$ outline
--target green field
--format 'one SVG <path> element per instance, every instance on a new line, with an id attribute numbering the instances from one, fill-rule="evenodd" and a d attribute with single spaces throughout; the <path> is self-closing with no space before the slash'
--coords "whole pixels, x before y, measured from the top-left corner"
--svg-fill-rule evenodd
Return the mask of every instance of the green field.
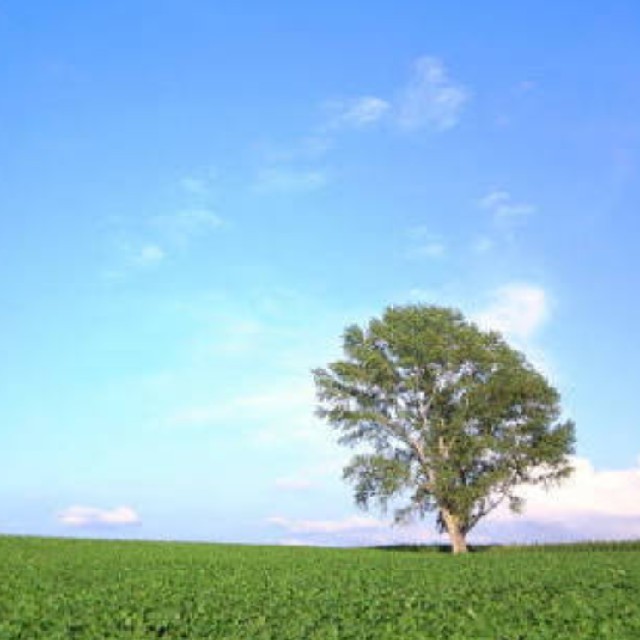
<path id="1" fill-rule="evenodd" d="M 124 638 L 327 639 L 501 639 L 640 639 L 640 544 L 602 545 L 529 549 L 493 549 L 458 557 L 436 552 L 414 552 L 368 549 L 325 549 L 140 542 L 122 542 L 0 537 L 0 639 Z"/>

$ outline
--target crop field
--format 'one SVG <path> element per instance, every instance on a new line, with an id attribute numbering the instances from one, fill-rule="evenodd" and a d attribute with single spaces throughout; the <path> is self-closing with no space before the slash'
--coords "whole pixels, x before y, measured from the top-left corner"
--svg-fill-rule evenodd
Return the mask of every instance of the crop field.
<path id="1" fill-rule="evenodd" d="M 0 639 L 205 638 L 267 640 L 394 639 L 492 639 L 499 640 L 640 639 L 640 544 L 592 545 L 530 549 L 492 549 L 460 557 L 438 552 L 412 552 L 375 549 L 327 549 L 140 542 L 126 542 L 0 537 Z"/>

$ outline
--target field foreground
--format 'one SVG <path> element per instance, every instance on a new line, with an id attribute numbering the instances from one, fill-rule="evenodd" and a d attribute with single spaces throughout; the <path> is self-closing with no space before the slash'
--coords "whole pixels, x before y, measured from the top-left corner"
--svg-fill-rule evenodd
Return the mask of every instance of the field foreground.
<path id="1" fill-rule="evenodd" d="M 498 549 L 456 557 L 442 553 L 414 553 L 373 549 L 327 549 L 140 542 L 123 542 L 0 537 L 0 639 L 207 638 L 260 640 L 401 639 L 513 640 L 604 639 L 640 639 L 640 544 L 602 545 L 529 549 Z"/>

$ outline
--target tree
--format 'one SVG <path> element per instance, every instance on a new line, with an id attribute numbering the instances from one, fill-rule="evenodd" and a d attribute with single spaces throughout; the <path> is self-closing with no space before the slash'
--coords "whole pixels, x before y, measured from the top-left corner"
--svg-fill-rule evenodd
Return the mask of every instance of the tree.
<path id="1" fill-rule="evenodd" d="M 426 305 L 387 307 L 381 319 L 373 318 L 364 329 L 356 325 L 349 326 L 342 337 L 345 358 L 313 371 L 319 403 L 317 413 L 341 434 L 339 442 L 351 446 L 365 445 L 366 449 L 355 455 L 343 471 L 343 477 L 354 485 L 356 503 L 365 509 L 375 503 L 385 511 L 393 503 L 397 523 L 435 511 L 439 530 L 448 532 L 454 553 L 467 551 L 466 535 L 481 519 L 505 501 L 514 512 L 521 512 L 524 503 L 514 490 L 524 484 L 554 485 L 572 472 L 568 455 L 574 451 L 574 424 L 570 421 L 560 422 L 560 395 L 521 353 L 511 348 L 497 332 L 483 332 L 456 310 Z"/>

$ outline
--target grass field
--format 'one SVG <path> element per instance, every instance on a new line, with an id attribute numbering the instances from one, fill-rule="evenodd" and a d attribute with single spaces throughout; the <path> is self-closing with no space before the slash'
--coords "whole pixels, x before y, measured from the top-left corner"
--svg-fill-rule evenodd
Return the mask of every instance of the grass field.
<path id="1" fill-rule="evenodd" d="M 264 640 L 311 639 L 492 639 L 496 640 L 606 638 L 618 640 L 640 638 L 640 544 L 592 545 L 529 549 L 494 549 L 458 557 L 436 552 L 409 552 L 374 549 L 327 549 L 140 542 L 122 542 L 0 537 L 0 639 L 212 638 Z"/>

